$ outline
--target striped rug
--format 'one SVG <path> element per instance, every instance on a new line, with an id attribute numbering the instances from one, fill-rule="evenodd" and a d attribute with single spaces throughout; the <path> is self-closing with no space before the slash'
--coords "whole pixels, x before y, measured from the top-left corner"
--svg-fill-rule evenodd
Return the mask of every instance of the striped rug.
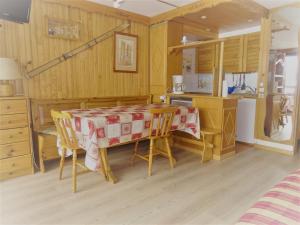
<path id="1" fill-rule="evenodd" d="M 268 192 L 241 217 L 236 225 L 296 225 L 300 225 L 300 169 L 293 173 L 292 173 L 282 180 L 280 183 L 276 185 Z"/>

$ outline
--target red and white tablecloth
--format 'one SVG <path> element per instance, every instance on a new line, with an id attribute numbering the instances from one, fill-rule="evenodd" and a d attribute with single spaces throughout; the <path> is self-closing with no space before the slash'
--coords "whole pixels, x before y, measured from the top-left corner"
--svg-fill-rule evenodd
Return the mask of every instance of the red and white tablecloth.
<path id="1" fill-rule="evenodd" d="M 122 106 L 107 108 L 81 109 L 68 110 L 73 116 L 72 125 L 75 131 L 80 147 L 86 150 L 85 165 L 92 170 L 97 170 L 99 167 L 99 157 L 98 152 L 99 148 L 107 148 L 116 145 L 144 138 L 149 135 L 149 131 L 151 116 L 149 110 L 152 108 L 158 108 L 169 107 L 169 105 L 163 104 L 151 104 L 147 105 Z M 172 130 L 178 130 L 186 132 L 200 139 L 200 126 L 198 109 L 191 107 L 178 106 L 172 124 Z M 157 118 L 154 122 L 154 130 L 158 120 Z"/>

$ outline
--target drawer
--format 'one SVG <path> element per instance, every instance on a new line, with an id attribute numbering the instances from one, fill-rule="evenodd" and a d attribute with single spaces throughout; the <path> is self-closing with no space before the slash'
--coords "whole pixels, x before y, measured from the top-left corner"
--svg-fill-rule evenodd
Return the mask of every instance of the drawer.
<path id="1" fill-rule="evenodd" d="M 18 100 L 1 100 L 0 103 L 0 113 L 1 115 L 8 114 L 25 113 L 27 112 L 27 107 L 26 100 L 24 99 L 20 99 Z"/>
<path id="2" fill-rule="evenodd" d="M 29 139 L 29 132 L 27 127 L 23 128 L 18 128 L 14 129 L 0 130 L 0 144 L 7 144 L 17 142 L 28 141 Z"/>
<path id="3" fill-rule="evenodd" d="M 15 128 L 28 126 L 28 119 L 27 114 L 16 114 L 14 115 L 1 115 L 0 120 L 0 129 L 4 129 Z"/>
<path id="4" fill-rule="evenodd" d="M 15 143 L 3 145 L 0 145 L 0 159 L 8 158 L 18 156 L 29 154 L 30 154 L 30 146 L 29 142 L 18 142 L 20 143 Z"/>
<path id="5" fill-rule="evenodd" d="M 33 173 L 32 172 L 32 162 L 31 155 L 26 155 L 22 156 L 5 159 L 0 160 L 0 180 L 2 180 L 10 178 L 24 175 Z"/>

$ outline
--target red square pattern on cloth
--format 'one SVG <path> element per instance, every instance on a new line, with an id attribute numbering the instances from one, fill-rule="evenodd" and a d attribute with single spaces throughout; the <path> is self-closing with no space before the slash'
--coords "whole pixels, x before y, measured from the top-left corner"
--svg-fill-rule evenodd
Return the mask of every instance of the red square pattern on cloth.
<path id="1" fill-rule="evenodd" d="M 143 120 L 144 118 L 144 114 L 142 113 L 132 113 L 132 119 L 133 121 L 138 120 Z"/>
<path id="2" fill-rule="evenodd" d="M 181 123 L 185 123 L 187 119 L 187 116 L 186 115 L 182 115 L 181 118 Z"/>
<path id="3" fill-rule="evenodd" d="M 121 135 L 123 136 L 131 134 L 132 130 L 132 123 L 124 123 L 122 124 L 121 125 Z"/>
<path id="4" fill-rule="evenodd" d="M 109 145 L 111 146 L 117 144 L 121 143 L 120 142 L 120 138 L 116 137 L 114 138 L 110 138 L 109 141 Z"/>
<path id="5" fill-rule="evenodd" d="M 141 138 L 142 137 L 142 133 L 135 133 L 137 134 L 132 134 L 132 140 L 136 140 Z"/>
<path id="6" fill-rule="evenodd" d="M 144 127 L 145 129 L 149 129 L 150 127 L 150 125 L 151 121 L 145 121 Z"/>
<path id="7" fill-rule="evenodd" d="M 79 117 L 75 117 L 75 125 L 76 131 L 81 132 L 81 118 Z"/>
<path id="8" fill-rule="evenodd" d="M 107 124 L 115 124 L 120 122 L 120 117 L 117 115 L 108 115 L 110 116 L 106 116 Z"/>
<path id="9" fill-rule="evenodd" d="M 188 108 L 188 113 L 195 113 L 195 108 Z"/>
<path id="10" fill-rule="evenodd" d="M 89 132 L 89 137 L 90 139 L 93 135 L 95 131 L 95 126 L 93 121 L 89 120 L 88 122 Z"/>
<path id="11" fill-rule="evenodd" d="M 105 132 L 104 128 L 98 128 L 97 131 L 97 138 L 104 138 L 105 136 Z"/>

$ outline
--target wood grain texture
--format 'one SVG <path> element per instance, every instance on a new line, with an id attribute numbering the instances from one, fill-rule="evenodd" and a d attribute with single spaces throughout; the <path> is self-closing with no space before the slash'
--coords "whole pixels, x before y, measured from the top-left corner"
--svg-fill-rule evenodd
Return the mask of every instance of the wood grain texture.
<path id="1" fill-rule="evenodd" d="M 243 70 L 247 72 L 257 72 L 258 70 L 259 61 L 260 43 L 260 32 L 255 32 L 257 33 L 253 33 L 246 35 L 244 35 L 244 45 L 243 64 Z"/>
<path id="2" fill-rule="evenodd" d="M 259 151 L 251 147 L 237 146 L 240 152 L 233 157 L 222 162 L 212 161 L 206 164 L 201 164 L 198 158 L 193 154 L 176 150 L 174 155 L 177 159 L 176 169 L 170 170 L 166 159 L 158 157 L 153 166 L 153 176 L 147 178 L 147 164 L 142 161 L 137 161 L 134 166 L 130 165 L 134 145 L 119 147 L 108 152 L 110 161 L 113 169 L 120 180 L 117 184 L 108 183 L 99 173 L 88 173 L 78 176 L 78 191 L 75 195 L 70 192 L 71 176 L 71 162 L 67 159 L 63 181 L 58 181 L 58 161 L 46 164 L 49 169 L 45 174 L 39 173 L 2 182 L 0 192 L 0 207 L 1 223 L 6 224 L 84 224 L 88 225 L 97 224 L 183 224 L 203 224 L 210 225 L 221 224 L 225 225 L 234 224 L 243 213 L 252 205 L 267 191 L 289 173 L 299 168 L 300 158 L 280 155 L 263 151 Z"/>
<path id="3" fill-rule="evenodd" d="M 160 102 L 159 96 L 165 94 L 167 89 L 167 57 L 168 35 L 168 23 L 159 23 L 161 24 L 152 25 L 150 28 L 150 85 L 150 92 L 153 96 L 153 102 Z"/>
<path id="4" fill-rule="evenodd" d="M 34 78 L 28 82 L 28 96 L 34 98 L 46 98 L 50 99 L 65 98 L 88 97 L 140 95 L 145 95 L 149 93 L 149 74 L 148 70 L 149 58 L 149 29 L 147 25 L 136 22 L 131 22 L 131 27 L 123 32 L 139 35 L 138 67 L 140 71 L 136 74 L 124 73 L 117 73 L 113 72 L 113 37 L 108 39 L 94 47 Z M 3 26 L 0 35 L 0 57 L 11 57 L 17 59 L 30 70 L 41 65 L 67 51 L 72 49 L 105 32 L 127 21 L 95 12 L 91 12 L 81 9 L 60 4 L 47 3 L 41 0 L 33 0 L 30 21 L 30 23 L 23 25 L 0 20 L 0 24 Z M 48 17 L 77 22 L 81 24 L 80 36 L 80 40 L 74 41 L 47 37 L 46 19 Z"/>

